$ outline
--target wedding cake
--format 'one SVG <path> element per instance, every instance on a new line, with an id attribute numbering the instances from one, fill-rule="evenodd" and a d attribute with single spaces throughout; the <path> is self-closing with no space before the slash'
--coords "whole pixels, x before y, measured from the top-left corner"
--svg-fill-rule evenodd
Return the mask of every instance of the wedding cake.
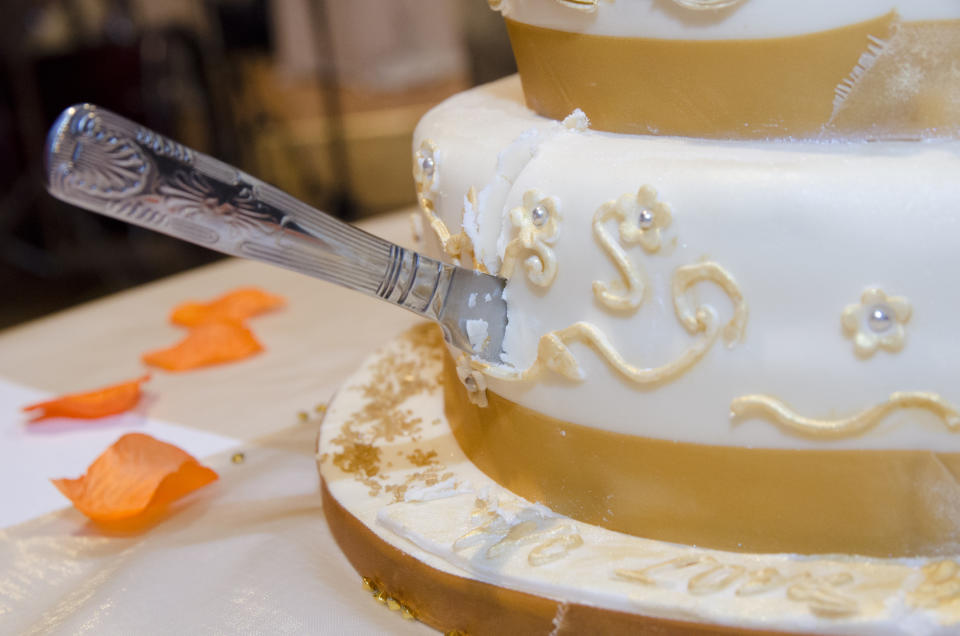
<path id="1" fill-rule="evenodd" d="M 663 630 L 722 629 L 833 633 L 947 633 L 960 627 L 960 405 L 960 341 L 954 334 L 960 306 L 949 280 L 960 267 L 960 65 L 960 4 L 947 0 L 816 0 L 792 4 L 774 0 L 500 0 L 520 74 L 455 96 L 429 113 L 414 133 L 414 171 L 427 245 L 451 261 L 507 278 L 508 321 L 502 365 L 444 351 L 433 366 L 410 373 L 440 377 L 435 398 L 427 387 L 418 399 L 439 401 L 442 416 L 385 437 L 382 421 L 374 436 L 388 444 L 436 439 L 426 476 L 409 457 L 390 499 L 369 500 L 372 535 L 423 567 L 484 586 L 475 595 L 516 593 L 497 625 L 515 627 L 537 598 L 558 609 L 549 623 L 557 634 L 591 625 L 606 633 L 651 624 Z M 348 490 L 336 493 L 338 480 L 372 496 L 377 473 L 364 478 L 363 452 L 389 471 L 357 414 L 365 411 L 345 397 L 332 419 L 348 422 L 337 443 L 320 449 L 329 503 L 350 510 Z M 448 625 L 423 608 L 419 615 L 441 628 L 484 632 L 491 624 Z M 386 573 L 367 579 L 381 594 Z"/>

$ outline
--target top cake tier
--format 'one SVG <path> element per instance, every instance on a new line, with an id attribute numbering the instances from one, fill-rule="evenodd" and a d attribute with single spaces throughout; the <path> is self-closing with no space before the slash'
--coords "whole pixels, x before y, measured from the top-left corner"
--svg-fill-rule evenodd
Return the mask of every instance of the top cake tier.
<path id="1" fill-rule="evenodd" d="M 592 128 L 614 132 L 715 138 L 890 139 L 960 138 L 960 16 L 960 2 L 953 0 L 816 0 L 788 3 L 778 0 L 490 0 L 506 19 L 528 106 L 540 114 L 560 120 L 578 107 L 590 118 Z"/>

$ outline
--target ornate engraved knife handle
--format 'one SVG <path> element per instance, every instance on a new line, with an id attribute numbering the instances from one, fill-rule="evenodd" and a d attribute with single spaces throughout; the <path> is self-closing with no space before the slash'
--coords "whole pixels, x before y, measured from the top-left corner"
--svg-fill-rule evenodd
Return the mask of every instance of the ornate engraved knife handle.
<path id="1" fill-rule="evenodd" d="M 65 109 L 50 131 L 44 153 L 46 185 L 52 195 L 75 205 L 204 246 L 227 254 L 271 263 L 384 299 L 438 321 L 455 268 L 393 244 L 348 225 L 231 166 L 165 138 L 137 124 L 94 105 L 82 104 Z"/>

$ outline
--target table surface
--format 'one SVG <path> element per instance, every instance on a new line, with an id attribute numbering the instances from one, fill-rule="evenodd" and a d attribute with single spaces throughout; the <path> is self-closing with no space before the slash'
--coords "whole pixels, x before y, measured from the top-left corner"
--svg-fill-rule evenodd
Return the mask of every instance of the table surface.
<path id="1" fill-rule="evenodd" d="M 231 259 L 163 280 L 0 332 L 0 479 L 5 479 L 0 521 L 0 633 L 75 633 L 81 631 L 156 633 L 318 632 L 344 634 L 391 633 L 433 633 L 421 624 L 402 620 L 361 590 L 360 579 L 336 547 L 323 521 L 313 449 L 320 418 L 304 422 L 297 415 L 327 401 L 364 357 L 419 320 L 413 314 L 317 280 L 266 265 Z M 184 300 L 213 298 L 234 287 L 255 285 L 288 298 L 288 307 L 249 322 L 266 351 L 242 362 L 183 373 L 154 372 L 136 412 L 94 421 L 55 420 L 28 427 L 20 406 L 43 397 L 111 384 L 143 374 L 141 353 L 177 342 L 183 332 L 166 321 L 171 307 Z M 127 431 L 143 431 L 180 446 L 219 472 L 220 481 L 191 495 L 162 523 L 136 535 L 108 535 L 90 524 L 49 484 L 49 478 L 79 475 L 108 444 Z M 366 230 L 402 244 L 411 244 L 410 210 L 360 223 Z M 245 453 L 242 464 L 230 461 L 237 451 Z"/>

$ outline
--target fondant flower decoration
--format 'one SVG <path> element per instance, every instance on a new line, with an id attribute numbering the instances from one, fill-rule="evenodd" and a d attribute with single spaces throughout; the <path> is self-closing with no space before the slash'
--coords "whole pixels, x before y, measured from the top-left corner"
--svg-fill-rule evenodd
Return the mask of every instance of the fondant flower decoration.
<path id="1" fill-rule="evenodd" d="M 627 244 L 639 244 L 648 252 L 657 252 L 661 245 L 661 231 L 669 227 L 672 221 L 672 217 L 669 206 L 658 199 L 656 190 L 645 184 L 634 194 L 623 195 L 616 202 L 616 214 L 620 221 L 619 226 L 621 240 Z"/>
<path id="2" fill-rule="evenodd" d="M 889 296 L 879 288 L 868 288 L 862 294 L 860 303 L 848 305 L 844 310 L 842 316 L 842 324 L 845 335 L 853 339 L 855 352 L 859 356 L 865 358 L 872 356 L 879 348 L 891 352 L 897 352 L 905 345 L 905 324 L 909 321 L 911 314 L 910 304 L 905 298 Z"/>
<path id="3" fill-rule="evenodd" d="M 456 371 L 459 379 L 463 384 L 467 391 L 470 402 L 481 407 L 486 407 L 488 403 L 486 395 L 486 380 L 482 373 L 472 366 L 470 358 L 464 354 L 457 361 Z"/>
<path id="4" fill-rule="evenodd" d="M 438 174 L 437 167 L 437 147 L 431 140 L 424 140 L 414 155 L 413 174 L 418 198 L 422 206 L 429 204 L 431 208 L 433 204 L 432 195 L 436 187 Z"/>
<path id="5" fill-rule="evenodd" d="M 510 215 L 511 224 L 518 230 L 517 236 L 508 243 L 505 249 L 500 275 L 508 279 L 512 274 L 518 257 L 521 252 L 533 252 L 524 260 L 528 277 L 532 283 L 544 287 L 549 286 L 557 275 L 557 260 L 551 246 L 555 243 L 558 234 L 560 217 L 558 200 L 554 197 L 548 197 L 538 190 L 532 189 L 524 193 L 521 205 L 511 210 Z"/>

